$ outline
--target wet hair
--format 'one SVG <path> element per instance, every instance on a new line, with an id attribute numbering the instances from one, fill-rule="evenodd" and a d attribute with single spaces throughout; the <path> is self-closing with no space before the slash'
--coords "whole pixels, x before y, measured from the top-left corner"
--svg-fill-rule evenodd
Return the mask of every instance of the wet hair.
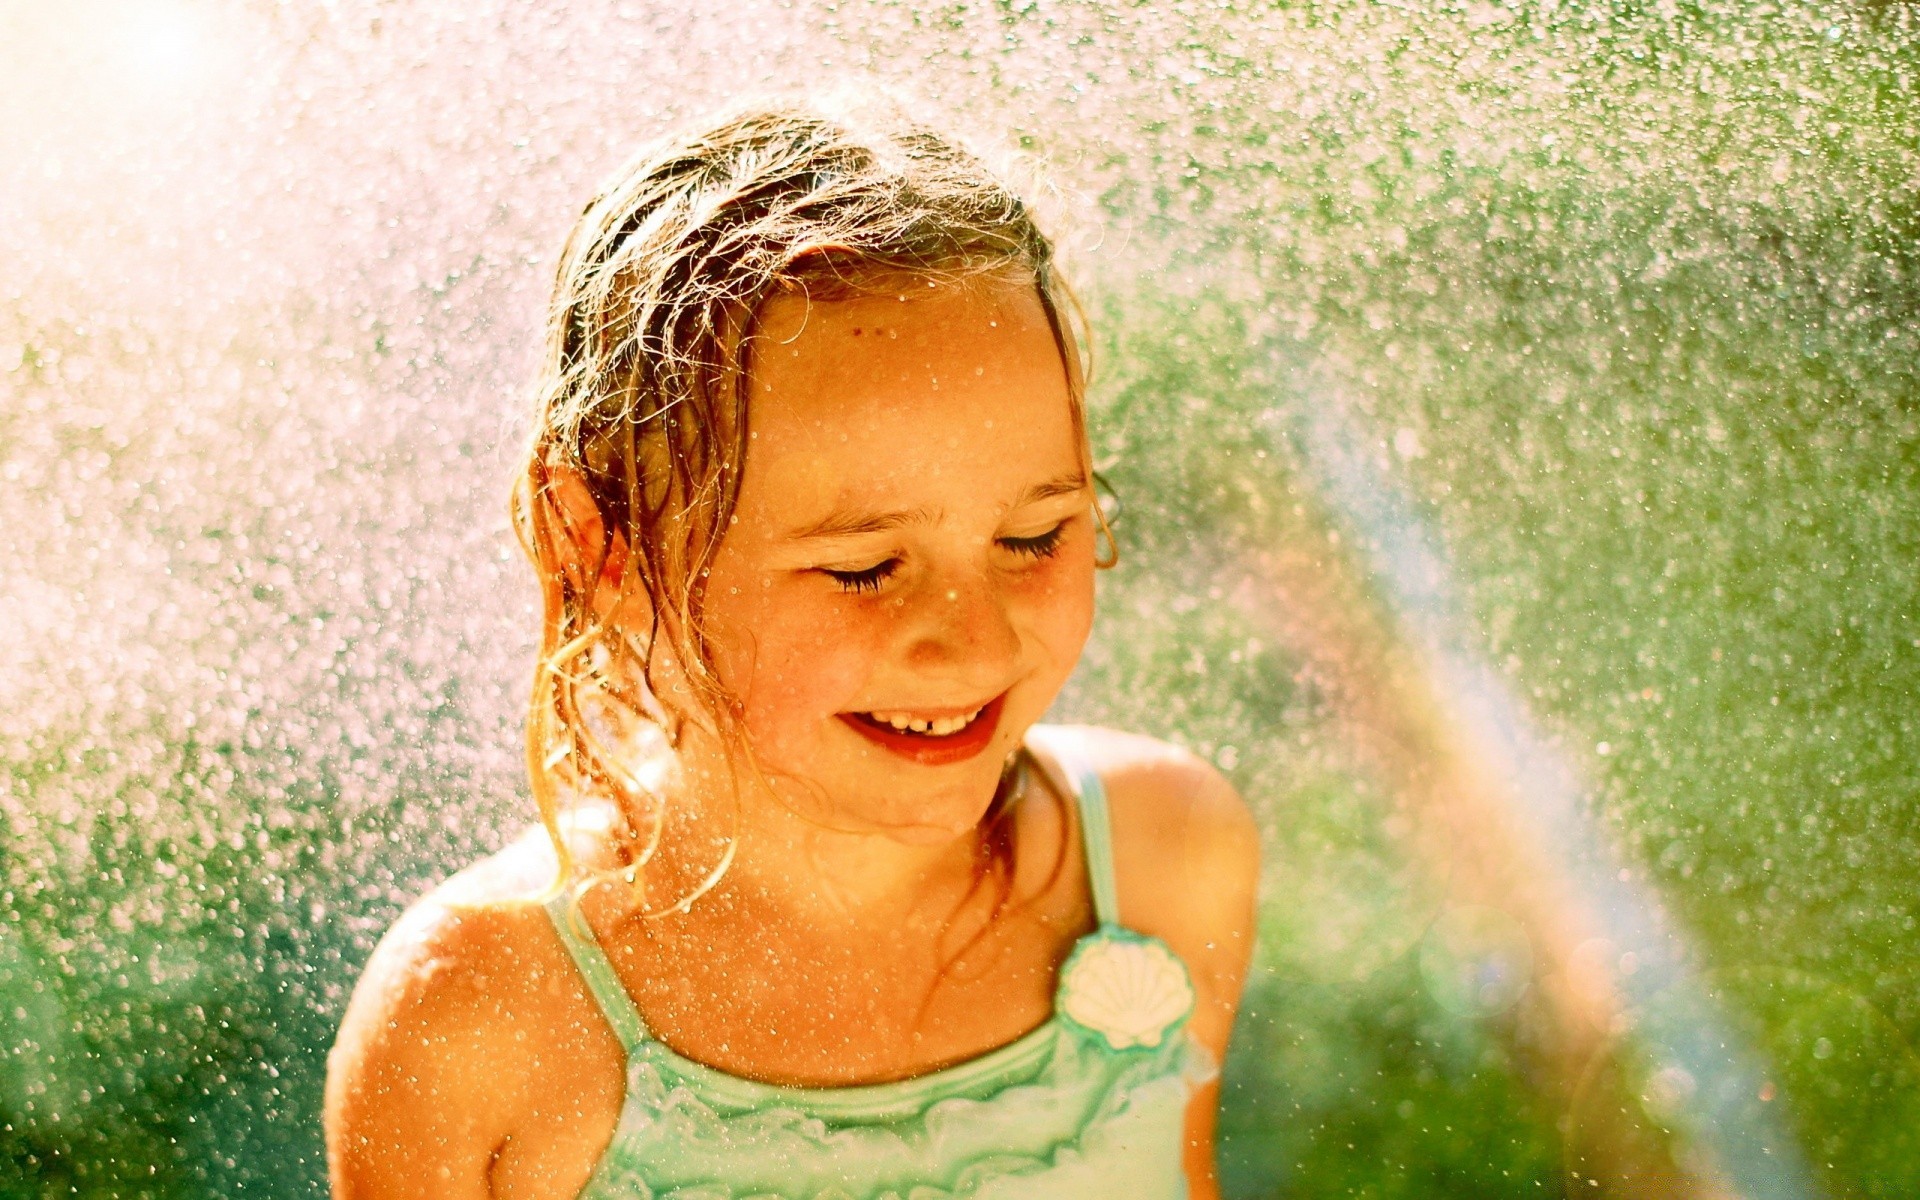
<path id="1" fill-rule="evenodd" d="M 747 749 L 736 702 L 717 677 L 703 619 L 703 582 L 735 509 L 749 444 L 748 378 L 759 310 L 770 298 L 794 294 L 823 302 L 897 290 L 908 284 L 991 281 L 1035 290 L 1065 364 L 1075 431 L 1084 434 L 1082 348 L 1070 295 L 1056 273 L 1053 248 L 1024 202 L 977 157 L 947 137 L 899 117 L 854 120 L 785 105 L 754 108 L 646 150 L 615 174 L 586 207 L 559 256 L 530 453 L 514 491 L 514 524 L 542 585 L 543 625 L 526 737 L 532 789 L 567 881 L 576 866 L 560 826 L 559 791 L 567 785 L 653 806 L 650 842 L 622 872 L 632 880 L 657 843 L 665 814 L 607 743 L 605 710 L 657 724 L 672 738 L 687 719 L 715 729 L 729 747 Z M 550 492 L 560 470 L 583 479 L 602 521 L 597 545 L 585 545 L 586 569 L 569 571 L 555 539 L 582 539 Z M 596 595 L 612 574 L 617 537 L 627 549 L 617 577 L 621 597 L 644 598 L 642 629 L 623 628 L 597 614 Z M 1007 823 L 990 819 L 982 854 L 1011 866 Z M 674 686 L 659 689 L 657 668 L 669 664 Z"/>

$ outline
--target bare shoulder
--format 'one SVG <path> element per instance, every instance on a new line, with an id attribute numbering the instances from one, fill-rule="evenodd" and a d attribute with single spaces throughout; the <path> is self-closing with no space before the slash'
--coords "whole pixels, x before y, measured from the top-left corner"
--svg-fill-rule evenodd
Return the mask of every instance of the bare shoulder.
<path id="1" fill-rule="evenodd" d="M 542 837 L 525 837 L 454 876 L 410 906 L 377 945 L 354 992 L 329 1060 L 325 1112 L 330 1167 L 337 1197 L 489 1196 L 488 1172 L 501 1145 L 537 1115 L 543 1088 L 560 1064 L 601 1051 L 594 1038 L 605 1039 L 580 993 L 577 974 L 536 899 L 551 876 L 553 858 Z"/>
<path id="2" fill-rule="evenodd" d="M 529 960 L 546 957 L 536 921 L 546 919 L 534 900 L 541 892 L 537 854 L 527 838 L 523 838 L 454 875 L 410 905 L 381 939 L 364 969 L 349 1006 L 335 1060 L 361 1045 L 356 1039 L 411 1014 L 430 1012 L 443 1017 L 485 1017 L 503 996 L 494 977 L 502 967 L 533 965 Z"/>
<path id="3" fill-rule="evenodd" d="M 1258 832 L 1247 806 L 1234 788 L 1212 765 L 1191 751 L 1148 736 L 1095 727 L 1074 727 L 1084 752 L 1099 772 L 1108 794 L 1117 838 L 1151 841 L 1162 853 L 1198 857 L 1207 868 L 1233 865 L 1257 871 Z"/>
<path id="4" fill-rule="evenodd" d="M 1094 727 L 1072 727 L 1082 754 L 1099 774 L 1108 796 L 1115 872 L 1122 919 L 1129 927 L 1164 939 L 1186 962 L 1201 996 L 1193 1031 L 1217 1053 L 1223 1051 L 1251 953 L 1260 865 L 1260 834 L 1249 809 L 1235 789 L 1212 765 L 1191 752 L 1151 737 Z"/>

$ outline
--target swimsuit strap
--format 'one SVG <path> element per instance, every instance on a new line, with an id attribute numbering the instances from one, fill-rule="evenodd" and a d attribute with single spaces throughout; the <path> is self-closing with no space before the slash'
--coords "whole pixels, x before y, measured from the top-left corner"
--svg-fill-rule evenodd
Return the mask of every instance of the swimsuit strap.
<path id="1" fill-rule="evenodd" d="M 1029 731 L 1029 741 L 1043 746 L 1065 774 L 1079 811 L 1086 868 L 1097 918 L 1102 926 L 1120 926 L 1119 909 L 1112 851 L 1110 820 L 1106 793 L 1099 774 L 1079 751 L 1078 745 L 1055 728 L 1036 726 Z"/>
<path id="2" fill-rule="evenodd" d="M 573 890 L 567 889 L 543 905 L 556 931 L 578 968 L 593 998 L 630 1057 L 652 1037 L 645 1021 L 620 980 L 616 970 L 573 901 Z"/>

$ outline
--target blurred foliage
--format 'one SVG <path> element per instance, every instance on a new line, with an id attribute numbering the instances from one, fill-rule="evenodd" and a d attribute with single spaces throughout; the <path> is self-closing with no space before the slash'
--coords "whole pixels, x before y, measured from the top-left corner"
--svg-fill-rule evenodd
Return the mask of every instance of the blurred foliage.
<path id="1" fill-rule="evenodd" d="M 1055 207 L 1103 236 L 1069 247 L 1097 326 L 1096 456 L 1123 499 L 1124 567 L 1104 578 L 1097 639 L 1060 710 L 1176 738 L 1219 763 L 1258 808 L 1270 851 L 1260 953 L 1226 1077 L 1221 1159 L 1230 1196 L 1563 1196 L 1584 1115 L 1551 1102 L 1525 1065 L 1520 1015 L 1464 1016 L 1427 985 L 1419 962 L 1445 883 L 1409 853 L 1393 802 L 1341 742 L 1316 680 L 1279 642 L 1237 564 L 1278 537 L 1325 542 L 1327 570 L 1368 570 L 1370 548 L 1317 499 L 1293 418 L 1336 402 L 1376 438 L 1381 477 L 1410 494 L 1450 554 L 1468 633 L 1591 781 L 1587 811 L 1700 945 L 1715 996 L 1774 1065 L 1821 1183 L 1836 1198 L 1920 1192 L 1920 975 L 1914 971 L 1920 672 L 1920 39 L 1910 6 L 1535 2 L 1101 5 L 1010 3 L 800 5 L 761 50 L 740 50 L 745 13 L 703 19 L 642 6 L 581 6 L 561 25 L 508 6 L 486 30 L 427 5 L 203 6 L 266 37 L 274 94 L 241 92 L 225 140 L 258 156 L 191 182 L 192 147 L 223 142 L 213 107 L 138 153 L 98 134 L 98 163 L 7 109 L 9 183 L 44 202 L 0 237 L 31 269 L 0 301 L 0 511 L 9 539 L 0 792 L 0 1196 L 323 1195 L 318 1110 L 326 1047 L 360 963 L 409 894 L 500 840 L 520 811 L 512 731 L 531 631 L 497 511 L 512 440 L 500 427 L 525 378 L 546 254 L 589 179 L 668 113 L 604 98 L 641 79 L 681 78 L 689 112 L 726 95 L 741 52 L 772 77 L 819 65 L 920 88 L 941 113 L 1014 132 L 1063 182 Z M 133 247 L 106 185 L 98 210 L 60 171 L 85 172 L 166 203 L 164 182 L 186 180 L 164 237 Z M 450 63 L 399 86 L 414 45 Z M 1655 1120 L 1686 1100 L 1635 1080 Z"/>

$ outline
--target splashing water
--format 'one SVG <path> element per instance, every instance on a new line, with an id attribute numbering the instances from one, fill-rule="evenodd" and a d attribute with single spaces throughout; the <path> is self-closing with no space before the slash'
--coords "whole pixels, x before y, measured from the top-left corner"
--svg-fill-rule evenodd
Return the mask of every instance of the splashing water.
<path id="1" fill-rule="evenodd" d="M 1034 160 L 1098 331 L 1095 454 L 1124 497 L 1125 566 L 1103 580 L 1102 624 L 1061 710 L 1182 740 L 1231 773 L 1261 814 L 1270 850 L 1261 947 L 1226 1081 L 1222 1165 L 1229 1195 L 1597 1195 L 1908 1196 L 1920 1190 L 1920 972 L 1915 971 L 1920 572 L 1920 31 L 1907 4 L 1493 4 L 746 3 L 731 5 L 80 0 L 0 9 L 0 688 L 0 1195 L 324 1195 L 317 1103 L 325 1050 L 360 962 L 405 899 L 525 819 L 516 732 L 535 628 L 503 505 L 557 239 L 594 182 L 667 122 L 732 100 L 740 82 L 894 88 L 942 123 Z"/>

